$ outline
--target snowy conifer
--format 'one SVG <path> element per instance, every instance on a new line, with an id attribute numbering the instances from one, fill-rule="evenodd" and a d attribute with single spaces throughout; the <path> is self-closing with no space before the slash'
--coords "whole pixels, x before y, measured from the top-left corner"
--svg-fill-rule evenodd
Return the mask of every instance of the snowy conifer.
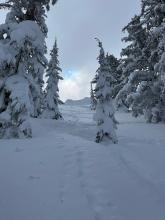
<path id="1" fill-rule="evenodd" d="M 93 88 L 93 86 L 92 86 L 94 82 L 92 80 L 91 85 L 91 93 L 90 94 L 91 104 L 90 108 L 91 106 L 91 110 L 95 110 L 96 108 L 97 102 Z"/>
<path id="2" fill-rule="evenodd" d="M 111 140 L 115 143 L 117 142 L 116 132 L 115 131 L 117 127 L 117 122 L 114 115 L 115 111 L 113 106 L 112 95 L 112 91 L 111 86 L 114 80 L 114 79 L 110 71 L 108 63 L 108 60 L 105 55 L 104 50 L 102 46 L 102 43 L 97 39 L 99 44 L 100 50 L 100 54 L 98 58 L 99 63 L 100 65 L 97 71 L 97 80 L 95 90 L 95 94 L 97 101 L 96 109 L 96 113 L 94 117 L 97 122 L 98 129 L 96 138 L 96 142 L 100 142 L 104 140 L 103 139 L 107 138 Z"/>
<path id="3" fill-rule="evenodd" d="M 45 107 L 43 113 L 43 117 L 48 118 L 54 119 L 58 120 L 58 119 L 62 118 L 62 116 L 59 110 L 58 105 L 63 103 L 59 98 L 59 90 L 58 86 L 59 80 L 63 80 L 63 79 L 60 75 L 61 69 L 59 66 L 58 53 L 57 42 L 56 40 L 53 48 L 50 54 L 51 57 L 48 66 L 46 77 L 48 77 L 46 90 L 45 103 Z"/>
<path id="4" fill-rule="evenodd" d="M 146 28 L 147 36 L 147 40 L 143 49 L 143 53 L 147 59 L 147 64 L 143 69 L 143 70 L 138 73 L 140 79 L 137 87 L 136 91 L 129 95 L 127 99 L 131 104 L 132 109 L 138 113 L 139 113 L 139 110 L 144 113 L 145 117 L 148 122 L 152 122 L 157 123 L 157 122 L 165 120 L 165 104 L 163 88 L 162 74 L 162 61 L 164 48 L 163 44 L 164 40 L 163 41 L 164 35 L 163 30 L 165 14 L 165 2 L 158 0 L 143 0 L 142 2 L 141 21 L 142 25 Z"/>
<path id="5" fill-rule="evenodd" d="M 147 37 L 146 36 L 146 32 L 145 28 L 143 28 L 140 20 L 140 16 L 136 15 L 126 27 L 124 27 L 123 31 L 127 31 L 128 35 L 128 36 L 123 38 L 123 41 L 130 44 L 126 47 L 127 48 L 122 49 L 121 56 L 122 56 L 121 63 L 119 67 L 119 68 L 122 72 L 122 78 L 121 76 L 122 84 L 123 84 L 116 98 L 116 101 L 117 107 L 124 106 L 128 108 L 129 108 L 129 104 L 126 101 L 128 94 L 136 90 L 138 84 L 138 80 L 133 83 L 130 83 L 130 77 L 133 73 L 133 75 L 137 74 L 137 70 L 142 71 L 140 70 L 144 70 L 147 63 L 146 58 L 146 54 L 144 54 L 143 50 L 146 44 Z"/>
<path id="6" fill-rule="evenodd" d="M 120 64 L 120 60 L 116 58 L 113 54 L 108 54 L 107 52 L 106 59 L 107 59 L 111 74 L 113 78 L 113 81 L 111 85 L 112 95 L 113 100 L 117 95 L 122 86 L 122 79 L 121 81 L 122 72 L 120 68 L 119 69 Z"/>
<path id="7" fill-rule="evenodd" d="M 155 16 L 155 20 L 156 26 L 153 30 L 153 32 L 154 38 L 158 39 L 158 41 L 157 50 L 155 50 L 156 54 L 158 57 L 158 59 L 156 59 L 157 62 L 154 67 L 155 69 L 156 74 L 158 75 L 159 81 L 159 92 L 158 97 L 159 95 L 159 101 L 156 106 L 155 110 L 158 114 L 157 121 L 159 120 L 161 121 L 165 121 L 165 2 L 162 1 L 154 7 Z"/>
<path id="8" fill-rule="evenodd" d="M 122 65 L 124 85 L 118 94 L 116 100 L 119 105 L 121 101 L 127 104 L 132 111 L 134 116 L 137 116 L 141 114 L 144 114 L 147 121 L 150 122 L 157 122 L 161 121 L 165 119 L 164 106 L 165 108 L 164 93 L 162 90 L 162 86 L 163 82 L 161 78 L 163 70 L 161 71 L 163 62 L 162 61 L 164 48 L 163 45 L 163 26 L 165 14 L 165 2 L 158 0 L 142 0 L 142 10 L 140 16 L 135 16 L 132 20 L 124 29 L 128 32 L 128 36 L 123 40 L 130 43 L 122 52 L 123 57 Z"/>
<path id="9" fill-rule="evenodd" d="M 29 122 L 29 118 L 30 114 L 36 118 L 40 113 L 42 94 L 42 88 L 44 68 L 46 67 L 47 61 L 44 55 L 46 51 L 45 39 L 47 32 L 45 21 L 45 8 L 48 8 L 50 1 L 24 0 L 19 1 L 15 0 L 9 0 L 4 4 L 0 4 L 0 7 L 4 6 L 10 9 L 10 11 L 7 15 L 5 24 L 0 25 L 0 138 L 21 137 L 31 137 L 32 133 Z"/>

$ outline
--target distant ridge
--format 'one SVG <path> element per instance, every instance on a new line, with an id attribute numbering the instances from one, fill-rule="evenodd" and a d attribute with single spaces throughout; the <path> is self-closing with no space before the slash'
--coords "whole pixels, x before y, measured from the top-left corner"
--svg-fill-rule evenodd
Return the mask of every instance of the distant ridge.
<path id="1" fill-rule="evenodd" d="M 65 104 L 68 105 L 90 105 L 90 98 L 89 97 L 85 97 L 85 98 L 78 100 L 74 100 L 70 99 L 66 100 Z"/>

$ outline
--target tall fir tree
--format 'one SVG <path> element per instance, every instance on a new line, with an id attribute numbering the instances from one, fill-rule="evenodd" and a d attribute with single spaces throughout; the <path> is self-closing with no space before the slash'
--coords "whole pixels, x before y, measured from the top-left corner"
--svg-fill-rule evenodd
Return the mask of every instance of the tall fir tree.
<path id="1" fill-rule="evenodd" d="M 146 0 L 142 0 L 141 22 L 147 31 L 147 40 L 145 49 L 143 50 L 147 52 L 148 67 L 146 71 L 148 78 L 147 80 L 139 81 L 139 85 L 135 93 L 128 96 L 128 100 L 131 100 L 133 107 L 135 107 L 135 110 L 140 108 L 143 109 L 143 112 L 147 121 L 155 123 L 165 120 L 165 103 L 163 99 L 163 95 L 162 86 L 163 82 L 161 78 L 161 72 L 157 65 L 160 63 L 161 57 L 160 46 L 162 41 L 161 32 L 161 28 L 164 22 L 165 14 L 165 2 L 160 0 L 152 0 L 150 1 Z"/>
<path id="2" fill-rule="evenodd" d="M 97 39 L 99 47 L 100 47 L 100 53 L 98 59 L 99 63 L 99 67 L 97 71 L 97 78 L 95 90 L 95 94 L 97 102 L 96 108 L 96 112 L 94 117 L 97 122 L 98 132 L 97 130 L 96 141 L 98 143 L 102 141 L 107 138 L 108 139 L 110 139 L 113 143 L 117 143 L 117 138 L 115 130 L 117 129 L 117 122 L 114 115 L 115 113 L 114 106 L 113 108 L 112 91 L 111 86 L 114 79 L 111 72 L 110 71 L 108 60 L 106 56 L 101 42 Z"/>
<path id="3" fill-rule="evenodd" d="M 140 20 L 140 16 L 136 15 L 127 26 L 123 28 L 123 31 L 128 33 L 128 35 L 122 39 L 122 40 L 129 45 L 126 48 L 122 49 L 121 56 L 121 63 L 119 66 L 119 68 L 122 72 L 121 80 L 123 85 L 122 86 L 119 91 L 116 97 L 116 101 L 117 107 L 126 106 L 124 107 L 129 108 L 129 104 L 127 102 L 127 96 L 132 92 L 136 91 L 137 86 L 139 82 L 138 83 L 138 79 L 137 74 L 138 76 L 139 72 L 144 70 L 148 67 L 147 54 L 145 54 L 144 50 L 145 44 L 146 46 L 147 36 L 146 29 L 142 27 L 141 21 Z M 132 81 L 132 80 L 136 75 L 136 80 Z"/>
<path id="4" fill-rule="evenodd" d="M 120 59 L 117 59 L 113 54 L 109 54 L 107 53 L 106 57 L 109 67 L 111 74 L 112 75 L 114 80 L 113 81 L 111 85 L 112 95 L 112 97 L 114 100 L 120 90 L 122 86 L 122 79 L 121 81 L 122 72 L 120 68 L 119 69 L 120 63 Z"/>
<path id="5" fill-rule="evenodd" d="M 91 110 L 96 110 L 97 101 L 95 95 L 93 87 L 93 83 L 94 83 L 92 80 L 91 85 L 91 90 L 90 95 L 91 105 L 90 106 Z"/>
<path id="6" fill-rule="evenodd" d="M 124 99 L 127 104 L 132 110 L 134 117 L 144 113 L 147 122 L 154 122 L 154 123 L 165 120 L 165 103 L 163 87 L 163 83 L 162 76 L 164 71 L 162 67 L 163 67 L 164 58 L 163 57 L 164 49 L 163 30 L 165 14 L 165 5 L 164 1 L 158 0 L 142 0 L 142 8 L 140 16 L 136 17 L 132 20 L 133 22 L 129 23 L 125 30 L 129 33 L 129 38 L 126 38 L 126 43 L 128 39 L 131 43 L 124 51 L 128 52 L 124 54 L 127 62 L 124 61 L 124 72 L 126 69 L 128 74 L 125 78 L 125 85 L 120 91 L 117 97 L 117 101 Z M 138 55 L 136 58 L 136 51 L 131 48 L 137 48 Z M 129 56 L 131 58 L 129 61 Z M 139 47 L 135 47 L 136 45 Z"/>
<path id="7" fill-rule="evenodd" d="M 120 90 L 122 86 L 122 82 L 123 83 L 121 79 L 122 72 L 120 68 L 119 70 L 120 62 L 121 61 L 114 56 L 114 55 L 106 53 L 106 59 L 108 67 L 109 67 L 109 71 L 112 77 L 113 77 L 113 81 L 111 83 L 111 95 L 114 100 Z M 96 109 L 97 101 L 95 95 L 95 89 L 93 89 L 93 85 L 97 83 L 98 75 L 96 70 L 96 74 L 95 76 L 91 82 L 91 110 L 95 110 Z"/>
<path id="8" fill-rule="evenodd" d="M 5 24 L 0 25 L 0 138 L 23 137 L 32 137 L 32 131 L 29 122 L 29 115 L 36 117 L 40 114 L 41 108 L 42 92 L 43 76 L 44 70 L 47 64 L 47 61 L 44 55 L 46 52 L 45 38 L 47 33 L 47 28 L 45 22 L 46 9 L 49 9 L 50 1 L 46 0 L 41 1 L 23 0 L 18 1 L 16 0 L 10 0 L 3 4 L 0 4 L 0 8 L 9 8 L 10 12 L 7 14 Z M 53 5 L 56 1 L 52 1 Z"/>
<path id="9" fill-rule="evenodd" d="M 159 97 L 155 110 L 157 117 L 157 121 L 165 121 L 165 1 L 153 1 L 152 4 L 147 4 L 147 1 L 143 6 L 143 11 L 142 11 L 146 20 L 146 23 L 151 25 L 152 34 L 154 43 L 154 57 L 151 53 L 151 60 L 153 61 L 155 73 L 159 81 L 157 83 L 159 86 L 157 90 L 159 92 L 158 97 Z M 147 16 L 148 10 L 151 14 L 149 17 Z"/>
<path id="10" fill-rule="evenodd" d="M 46 90 L 45 103 L 45 108 L 43 112 L 43 117 L 48 118 L 55 119 L 57 120 L 62 118 L 62 114 L 60 113 L 58 105 L 63 103 L 59 98 L 59 90 L 58 86 L 59 80 L 63 80 L 64 79 L 60 76 L 61 68 L 59 67 L 58 52 L 57 42 L 55 39 L 55 43 L 52 50 L 50 54 L 51 57 L 48 66 L 46 77 L 48 77 Z"/>

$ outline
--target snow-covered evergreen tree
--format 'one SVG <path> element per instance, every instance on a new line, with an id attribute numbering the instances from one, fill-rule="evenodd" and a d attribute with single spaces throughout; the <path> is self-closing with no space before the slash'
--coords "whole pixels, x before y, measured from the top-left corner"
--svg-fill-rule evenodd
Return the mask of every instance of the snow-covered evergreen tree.
<path id="1" fill-rule="evenodd" d="M 164 97 L 162 75 L 160 68 L 159 69 L 162 58 L 162 56 L 164 49 L 162 43 L 163 36 L 162 33 L 162 28 L 164 23 L 165 13 L 165 2 L 160 0 L 142 0 L 141 22 L 147 31 L 147 41 L 144 49 L 147 59 L 148 63 L 147 64 L 147 69 L 145 69 L 145 76 L 146 74 L 145 80 L 139 80 L 139 84 L 135 93 L 129 95 L 127 100 L 132 100 L 132 106 L 135 107 L 135 110 L 142 106 L 143 112 L 148 122 L 152 122 L 157 123 L 157 122 L 165 120 L 165 103 L 163 97 Z M 136 104 L 138 99 L 138 106 Z"/>
<path id="2" fill-rule="evenodd" d="M 63 80 L 63 79 L 60 75 L 61 69 L 59 66 L 58 53 L 57 42 L 56 40 L 52 50 L 50 54 L 51 57 L 48 66 L 46 77 L 48 77 L 46 90 L 45 103 L 45 107 L 43 113 L 43 117 L 48 118 L 55 119 L 57 120 L 62 118 L 62 115 L 59 110 L 58 105 L 63 103 L 59 98 L 59 90 L 58 86 L 59 80 Z"/>
<path id="3" fill-rule="evenodd" d="M 98 58 L 99 64 L 100 65 L 97 71 L 97 80 L 95 90 L 95 94 L 97 102 L 96 108 L 96 112 L 94 118 L 97 122 L 98 129 L 96 138 L 96 142 L 100 142 L 104 140 L 103 139 L 107 138 L 111 140 L 115 143 L 117 142 L 117 138 L 115 130 L 117 129 L 117 122 L 114 115 L 115 113 L 114 106 L 113 108 L 112 91 L 111 86 L 114 80 L 114 79 L 110 71 L 108 60 L 105 55 L 103 47 L 101 42 L 97 39 L 99 44 L 100 50 L 100 54 Z"/>
<path id="4" fill-rule="evenodd" d="M 145 47 L 147 38 L 146 33 L 146 29 L 142 27 L 141 21 L 140 20 L 140 16 L 136 15 L 126 27 L 124 27 L 123 31 L 127 31 L 128 35 L 128 36 L 123 38 L 123 41 L 127 43 L 128 45 L 126 48 L 122 49 L 121 56 L 122 56 L 121 63 L 119 67 L 119 68 L 122 72 L 121 80 L 123 85 L 122 86 L 116 98 L 116 101 L 117 107 L 124 106 L 128 108 L 129 108 L 129 104 L 126 101 L 128 94 L 133 91 L 136 91 L 137 86 L 139 82 L 138 83 L 138 78 L 134 83 L 130 83 L 130 78 L 132 78 L 132 75 L 137 75 L 137 70 L 142 71 L 140 70 L 144 70 L 147 64 L 147 59 L 146 55 L 143 51 L 144 47 Z"/>
<path id="5" fill-rule="evenodd" d="M 113 99 L 114 99 L 120 90 L 122 86 L 121 76 L 122 72 L 118 67 L 120 66 L 120 60 L 117 59 L 114 55 L 106 53 L 106 60 L 108 64 L 109 67 L 109 71 L 113 79 L 113 81 L 111 83 L 111 95 Z M 91 111 L 96 109 L 97 101 L 95 95 L 95 89 L 92 88 L 96 83 L 97 83 L 98 75 L 97 73 L 91 82 Z"/>
<path id="6" fill-rule="evenodd" d="M 165 2 L 160 0 L 142 0 L 142 10 L 140 16 L 135 16 L 125 29 L 128 33 L 128 37 L 124 38 L 125 41 L 131 43 L 121 52 L 124 56 L 123 63 L 122 61 L 123 78 L 125 82 L 123 87 L 118 94 L 116 99 L 118 104 L 122 101 L 126 103 L 132 110 L 134 116 L 137 116 L 141 114 L 144 114 L 147 121 L 150 122 L 157 122 L 165 120 L 165 105 L 162 76 L 164 71 L 163 68 L 163 62 L 164 45 L 163 47 L 164 39 L 163 41 L 164 35 L 163 30 L 165 14 Z"/>
<path id="7" fill-rule="evenodd" d="M 36 118 L 40 113 L 42 96 L 42 88 L 44 68 L 46 67 L 47 61 L 44 55 L 46 51 L 45 38 L 47 33 L 47 29 L 45 23 L 45 8 L 48 8 L 50 1 L 20 0 L 21 1 L 13 0 L 9 0 L 4 4 L 0 4 L 0 8 L 5 7 L 11 9 L 6 18 L 5 24 L 0 25 L 0 138 L 21 137 L 31 137 L 32 133 L 29 122 L 29 118 L 30 114 Z"/>
<path id="8" fill-rule="evenodd" d="M 158 43 L 155 52 L 156 56 L 158 56 L 158 59 L 156 59 L 156 64 L 154 65 L 155 71 L 158 77 L 159 81 L 157 84 L 159 85 L 159 101 L 156 106 L 155 110 L 157 113 L 158 117 L 157 122 L 158 120 L 163 121 L 165 121 L 165 3 L 164 1 L 160 1 L 159 3 L 154 5 L 155 18 L 154 22 L 155 24 L 155 28 L 153 28 L 153 33 L 154 39 L 156 38 Z"/>
<path id="9" fill-rule="evenodd" d="M 91 106 L 91 110 L 95 110 L 96 108 L 97 102 L 94 92 L 92 84 L 93 86 L 93 82 L 91 82 L 91 90 L 90 94 L 91 104 L 90 108 Z"/>
<path id="10" fill-rule="evenodd" d="M 123 83 L 121 79 L 122 73 L 121 69 L 119 68 L 120 64 L 120 60 L 116 58 L 113 54 L 108 54 L 107 52 L 106 59 L 107 59 L 111 74 L 112 75 L 114 79 L 112 85 L 111 83 L 112 97 L 114 99 L 116 97 L 122 86 L 122 82 Z"/>

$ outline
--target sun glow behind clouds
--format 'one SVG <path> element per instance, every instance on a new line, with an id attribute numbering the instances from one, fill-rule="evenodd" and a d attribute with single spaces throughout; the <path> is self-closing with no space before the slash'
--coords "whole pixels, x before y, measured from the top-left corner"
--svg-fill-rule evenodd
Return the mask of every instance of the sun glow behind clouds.
<path id="1" fill-rule="evenodd" d="M 75 71 L 69 70 L 69 71 L 64 73 L 64 80 L 59 82 L 60 98 L 64 101 L 67 99 L 80 99 L 90 95 L 90 82 L 92 78 L 86 71 Z"/>

